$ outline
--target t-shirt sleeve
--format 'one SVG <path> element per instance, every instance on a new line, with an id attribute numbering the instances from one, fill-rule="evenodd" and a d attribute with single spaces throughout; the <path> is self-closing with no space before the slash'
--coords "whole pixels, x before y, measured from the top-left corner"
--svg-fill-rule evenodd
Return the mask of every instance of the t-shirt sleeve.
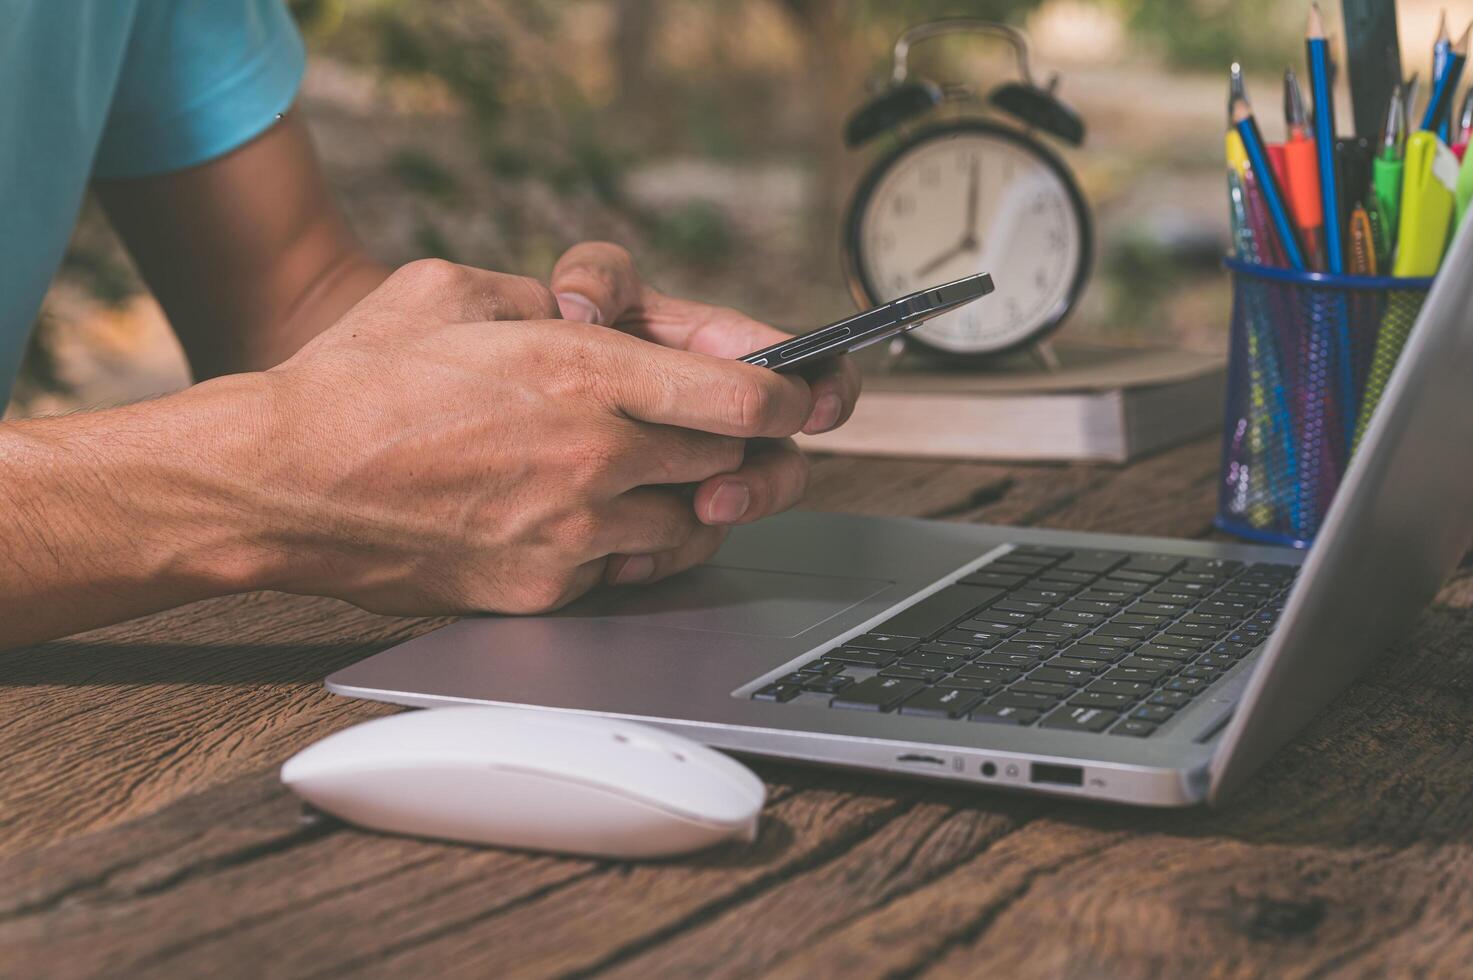
<path id="1" fill-rule="evenodd" d="M 141 0 L 92 172 L 98 178 L 137 177 L 182 169 L 221 156 L 265 131 L 293 103 L 305 66 L 305 45 L 282 0 Z"/>

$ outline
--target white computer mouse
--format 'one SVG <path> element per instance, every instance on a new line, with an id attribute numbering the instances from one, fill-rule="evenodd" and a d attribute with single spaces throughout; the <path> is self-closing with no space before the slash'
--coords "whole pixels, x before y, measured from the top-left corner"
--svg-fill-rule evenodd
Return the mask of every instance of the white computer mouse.
<path id="1" fill-rule="evenodd" d="M 333 734 L 293 756 L 282 767 L 281 780 L 312 805 L 352 823 L 382 831 L 515 848 L 615 858 L 645 858 L 681 854 L 731 840 L 754 840 L 766 787 L 749 769 L 727 756 L 685 738 L 636 723 L 522 708 L 449 707 L 413 711 L 370 721 Z"/>

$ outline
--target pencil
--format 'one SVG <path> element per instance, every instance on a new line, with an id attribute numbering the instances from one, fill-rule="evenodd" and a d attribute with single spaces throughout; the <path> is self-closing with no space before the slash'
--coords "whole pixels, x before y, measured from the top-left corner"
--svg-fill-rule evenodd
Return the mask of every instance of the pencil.
<path id="1" fill-rule="evenodd" d="M 1274 176 L 1263 139 L 1246 98 L 1240 96 L 1233 100 L 1231 112 L 1232 122 L 1242 139 L 1260 191 L 1266 204 L 1286 258 L 1291 268 L 1302 271 L 1306 268 L 1304 257 L 1291 222 L 1282 192 Z"/>
<path id="2" fill-rule="evenodd" d="M 1330 273 L 1337 274 L 1344 272 L 1343 244 L 1334 150 L 1336 131 L 1328 45 L 1318 4 L 1312 2 L 1306 32 L 1306 46 L 1310 70 L 1314 110 L 1314 126 L 1326 244 L 1326 263 Z"/>

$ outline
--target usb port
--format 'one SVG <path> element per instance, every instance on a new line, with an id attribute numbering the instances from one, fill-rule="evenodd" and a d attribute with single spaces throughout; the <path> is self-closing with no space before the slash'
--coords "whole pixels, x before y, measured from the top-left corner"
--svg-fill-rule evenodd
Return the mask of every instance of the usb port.
<path id="1" fill-rule="evenodd" d="M 1046 783 L 1071 786 L 1083 786 L 1083 767 L 1033 763 L 1031 767 L 1030 780 L 1034 783 Z"/>

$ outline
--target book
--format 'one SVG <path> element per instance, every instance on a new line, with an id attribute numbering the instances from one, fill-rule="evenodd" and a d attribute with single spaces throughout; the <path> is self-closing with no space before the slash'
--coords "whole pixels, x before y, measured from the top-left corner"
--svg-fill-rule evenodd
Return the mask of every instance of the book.
<path id="1" fill-rule="evenodd" d="M 872 358 L 866 358 L 864 388 L 851 420 L 837 430 L 814 436 L 798 436 L 799 444 L 809 451 L 856 455 L 1033 461 L 1103 461 L 1120 463 L 1209 432 L 1221 425 L 1226 385 L 1226 356 L 1219 354 L 1163 349 L 1057 346 L 1058 367 L 1045 371 L 1031 355 L 1003 359 L 982 369 L 922 370 L 903 368 L 887 371 Z"/>

